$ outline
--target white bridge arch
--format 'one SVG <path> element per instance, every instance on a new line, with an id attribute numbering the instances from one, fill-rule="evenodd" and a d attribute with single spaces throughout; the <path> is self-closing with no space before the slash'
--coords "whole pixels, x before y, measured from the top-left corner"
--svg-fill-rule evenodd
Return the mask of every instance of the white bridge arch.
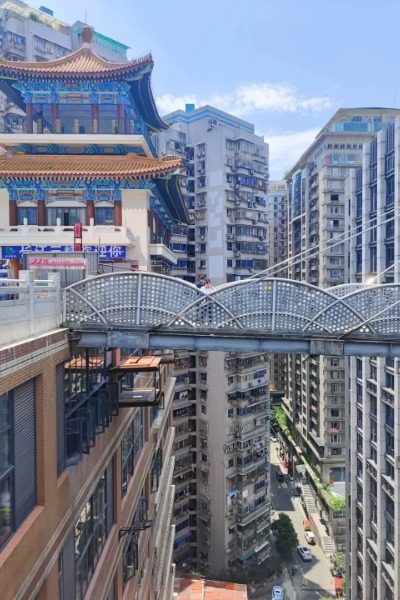
<path id="1" fill-rule="evenodd" d="M 397 348 L 400 344 L 400 284 L 389 284 L 366 286 L 349 284 L 327 289 L 321 289 L 306 283 L 292 280 L 273 278 L 250 279 L 222 285 L 209 294 L 183 280 L 153 273 L 137 272 L 119 272 L 96 276 L 77 282 L 64 290 L 64 325 L 80 334 L 81 344 L 94 345 L 123 346 L 179 348 L 218 350 L 235 349 L 239 351 L 308 352 L 319 354 L 357 354 L 398 355 Z"/>

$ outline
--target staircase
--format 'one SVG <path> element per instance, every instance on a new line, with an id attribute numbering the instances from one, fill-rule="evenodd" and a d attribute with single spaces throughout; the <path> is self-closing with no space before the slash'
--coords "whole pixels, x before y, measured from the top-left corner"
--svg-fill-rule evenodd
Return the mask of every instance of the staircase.
<path id="1" fill-rule="evenodd" d="M 329 536 L 322 536 L 321 539 L 321 546 L 324 553 L 328 556 L 332 555 L 336 552 L 335 545 L 333 538 Z"/>
<path id="2" fill-rule="evenodd" d="M 302 494 L 307 514 L 310 515 L 314 513 L 318 513 L 318 512 L 315 501 L 313 492 L 311 486 L 308 484 L 303 484 L 302 487 Z"/>

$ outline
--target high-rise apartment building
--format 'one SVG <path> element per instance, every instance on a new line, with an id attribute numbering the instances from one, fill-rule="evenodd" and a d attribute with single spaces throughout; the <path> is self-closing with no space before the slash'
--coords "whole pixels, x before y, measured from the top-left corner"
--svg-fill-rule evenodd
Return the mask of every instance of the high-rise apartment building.
<path id="1" fill-rule="evenodd" d="M 348 207 L 344 184 L 346 176 L 361 165 L 363 145 L 374 138 L 375 133 L 400 112 L 394 109 L 361 108 L 339 110 L 328 122 L 288 175 L 289 198 L 288 233 L 288 251 L 292 260 L 289 266 L 289 277 L 327 288 L 346 282 L 346 262 L 345 245 L 341 237 L 345 235 L 346 212 Z M 283 405 L 292 426 L 295 443 L 289 450 L 289 467 L 295 471 L 296 464 L 304 459 L 324 484 L 338 484 L 342 487 L 345 480 L 346 451 L 345 446 L 345 394 L 347 386 L 346 369 L 346 359 L 338 358 L 291 355 L 289 359 L 287 389 Z M 338 549 L 345 548 L 345 525 L 336 503 L 329 503 L 329 494 L 325 494 L 318 502 L 318 507 L 323 519 L 329 522 L 329 533 L 335 538 Z M 295 450 L 297 445 L 302 454 Z M 336 485 L 333 489 L 341 489 Z"/>
<path id="2" fill-rule="evenodd" d="M 176 470 L 176 528 L 175 555 L 177 560 L 192 560 L 202 569 L 217 571 L 230 567 L 261 563 L 269 554 L 270 491 L 269 482 L 268 433 L 269 429 L 268 366 L 264 355 L 246 355 L 218 353 L 202 353 L 185 359 L 185 371 L 181 373 L 184 388 L 175 399 L 174 422 L 178 430 L 181 418 L 186 419 L 181 432 L 187 439 L 181 443 L 182 465 L 188 475 Z M 185 111 L 177 111 L 164 117 L 171 125 L 170 130 L 158 133 L 158 148 L 160 155 L 178 154 L 184 158 L 186 167 L 185 198 L 189 219 L 188 230 L 174 231 L 171 246 L 174 252 L 180 257 L 171 272 L 181 277 L 186 268 L 185 276 L 193 281 L 208 275 L 214 285 L 245 278 L 267 267 L 268 227 L 266 201 L 268 174 L 268 148 L 261 137 L 255 135 L 253 125 L 209 106 L 197 108 L 187 104 Z M 180 518 L 183 524 L 181 529 L 177 511 L 178 503 L 186 504 L 187 512 Z M 194 527 L 194 506 L 197 506 L 197 528 Z M 197 424 L 197 441 L 194 435 L 195 415 Z M 181 487 L 185 492 L 178 496 Z"/>
<path id="3" fill-rule="evenodd" d="M 394 600 L 400 597 L 400 544 L 399 527 L 400 523 L 399 480 L 400 453 L 399 442 L 400 407 L 398 402 L 400 390 L 399 359 L 376 357 L 365 358 L 351 357 L 350 362 L 350 391 L 348 400 L 349 418 L 349 511 L 348 582 L 346 595 L 353 600 Z M 399 224 L 400 118 L 382 129 L 372 141 L 364 145 L 361 166 L 346 181 L 346 198 L 348 202 L 349 228 L 353 235 L 348 244 L 349 253 L 348 276 L 350 282 L 366 285 L 381 283 L 399 282 L 400 268 Z"/>
<path id="4" fill-rule="evenodd" d="M 268 257 L 269 265 L 269 272 L 272 272 L 275 277 L 282 278 L 287 277 L 287 265 L 286 261 L 288 251 L 287 247 L 288 190 L 286 181 L 269 181 L 268 185 L 267 202 L 267 214 L 269 230 L 268 238 L 269 240 L 269 253 Z M 287 356 L 280 354 L 270 355 L 270 382 L 269 389 L 272 403 L 281 399 L 285 392 Z"/>

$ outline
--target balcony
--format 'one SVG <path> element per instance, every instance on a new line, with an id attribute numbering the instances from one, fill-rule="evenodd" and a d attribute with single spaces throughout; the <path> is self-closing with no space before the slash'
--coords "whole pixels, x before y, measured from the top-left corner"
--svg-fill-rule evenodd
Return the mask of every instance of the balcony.
<path id="1" fill-rule="evenodd" d="M 30 250 L 40 249 L 44 246 L 48 246 L 55 251 L 61 247 L 72 252 L 74 241 L 74 226 L 62 226 L 59 219 L 59 224 L 52 226 L 23 225 L 4 227 L 0 228 L 0 238 L 2 246 L 22 246 L 23 249 Z M 97 248 L 101 239 L 101 247 L 108 246 L 114 246 L 118 247 L 123 246 L 135 247 L 136 243 L 135 238 L 128 227 L 109 225 L 91 225 L 83 226 L 83 234 L 84 248 Z"/>
<path id="2" fill-rule="evenodd" d="M 28 133 L 24 132 L 18 133 L 0 133 L 0 145 L 6 148 L 18 147 L 23 144 L 26 145 L 35 145 L 39 144 L 45 146 L 51 145 L 74 146 L 87 146 L 99 144 L 106 146 L 126 145 L 134 147 L 140 147 L 144 155 L 149 157 L 153 155 L 148 143 L 144 136 L 140 134 L 122 134 L 107 132 L 92 133 L 88 132 L 82 133 L 52 133 L 47 131 L 42 133 Z"/>
<path id="3" fill-rule="evenodd" d="M 149 244 L 149 255 L 153 258 L 157 257 L 166 261 L 170 264 L 176 265 L 178 261 L 176 254 L 167 246 L 161 241 Z"/>
<path id="4" fill-rule="evenodd" d="M 122 408 L 143 407 L 163 407 L 163 394 L 160 383 L 161 357 L 157 356 L 130 356 L 119 361 L 110 371 L 118 385 L 119 393 L 119 401 L 118 406 Z"/>

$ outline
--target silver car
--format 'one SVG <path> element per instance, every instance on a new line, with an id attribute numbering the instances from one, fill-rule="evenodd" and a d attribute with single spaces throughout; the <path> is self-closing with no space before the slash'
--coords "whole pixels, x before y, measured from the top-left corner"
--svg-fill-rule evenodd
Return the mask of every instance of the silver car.
<path id="1" fill-rule="evenodd" d="M 299 554 L 302 559 L 302 560 L 307 562 L 312 561 L 312 554 L 310 550 L 307 547 L 303 546 L 298 546 L 297 549 L 298 554 Z"/>

